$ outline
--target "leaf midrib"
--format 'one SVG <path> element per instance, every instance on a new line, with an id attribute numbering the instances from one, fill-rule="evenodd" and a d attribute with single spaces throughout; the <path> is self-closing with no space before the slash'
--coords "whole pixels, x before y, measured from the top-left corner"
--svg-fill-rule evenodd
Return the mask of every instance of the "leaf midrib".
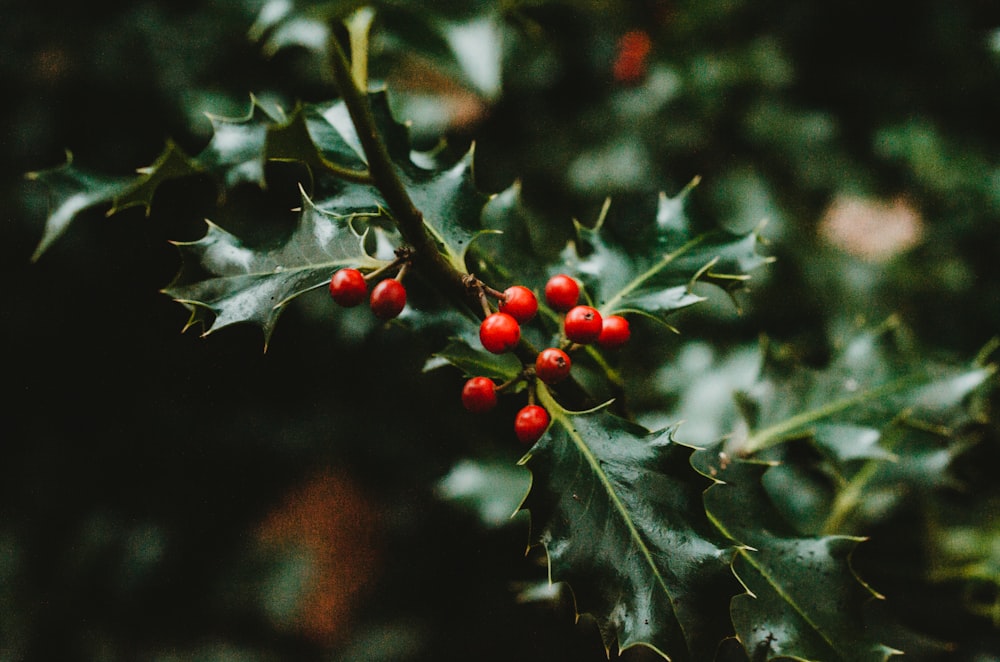
<path id="1" fill-rule="evenodd" d="M 828 636 L 824 629 L 814 622 L 790 595 L 785 592 L 780 584 L 758 563 L 753 558 L 749 549 L 738 549 L 738 553 L 754 568 L 758 571 L 765 580 L 786 604 L 790 605 L 793 609 L 820 637 L 832 650 L 840 654 L 839 650 L 832 638 Z M 839 537 L 850 538 L 846 536 L 837 536 Z M 849 539 L 858 540 L 855 537 Z"/>
<path id="2" fill-rule="evenodd" d="M 668 602 L 675 621 L 683 633 L 684 627 L 677 613 L 667 585 L 657 567 L 650 551 L 611 482 L 601 467 L 599 461 L 570 422 L 564 410 L 554 399 L 544 386 L 539 385 L 538 392 L 539 397 L 546 409 L 551 412 L 555 421 L 562 425 L 578 450 L 584 457 L 599 480 L 612 504 L 626 525 L 633 543 L 637 546 L 661 589 L 668 597 Z"/>
<path id="3" fill-rule="evenodd" d="M 673 252 L 665 255 L 651 267 L 628 283 L 616 294 L 602 306 L 602 313 L 613 311 L 618 303 L 636 289 L 663 269 L 678 257 L 689 251 L 704 241 L 707 235 L 702 234 L 686 243 Z"/>
<path id="4" fill-rule="evenodd" d="M 877 387 L 860 391 L 853 395 L 830 402 L 820 407 L 797 414 L 780 422 L 756 431 L 748 437 L 742 449 L 744 453 L 751 454 L 777 445 L 784 441 L 791 432 L 855 406 L 869 399 L 885 396 L 916 384 L 921 380 L 922 374 L 918 372 L 909 374 Z"/>

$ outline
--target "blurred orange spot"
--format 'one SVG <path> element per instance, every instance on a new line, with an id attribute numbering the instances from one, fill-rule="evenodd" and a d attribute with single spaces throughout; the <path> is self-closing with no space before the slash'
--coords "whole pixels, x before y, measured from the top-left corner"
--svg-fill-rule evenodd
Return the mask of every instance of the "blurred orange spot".
<path id="1" fill-rule="evenodd" d="M 889 202 L 870 200 L 853 196 L 841 195 L 834 199 L 825 212 L 819 226 L 819 234 L 823 240 L 861 259 L 872 262 L 884 262 L 917 245 L 923 237 L 924 225 L 921 215 L 907 199 L 898 197 Z"/>
<path id="2" fill-rule="evenodd" d="M 285 625 L 314 640 L 327 645 L 335 643 L 346 631 L 352 612 L 362 590 L 370 581 L 378 563 L 378 534 L 379 522 L 376 510 L 352 481 L 343 475 L 327 471 L 311 478 L 288 495 L 282 505 L 270 513 L 260 526 L 256 536 L 265 549 L 274 551 L 301 550 L 312 560 L 307 586 L 301 595 L 293 619 Z"/>
<path id="3" fill-rule="evenodd" d="M 622 35 L 618 42 L 616 59 L 613 65 L 613 75 L 616 81 L 629 84 L 635 83 L 645 76 L 648 63 L 648 57 L 652 48 L 652 43 L 648 34 L 642 30 L 631 30 Z"/>

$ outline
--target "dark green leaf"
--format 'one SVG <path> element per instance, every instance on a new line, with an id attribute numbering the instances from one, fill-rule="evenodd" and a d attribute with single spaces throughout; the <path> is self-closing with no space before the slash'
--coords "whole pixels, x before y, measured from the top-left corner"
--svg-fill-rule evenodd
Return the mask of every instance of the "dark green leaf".
<path id="1" fill-rule="evenodd" d="M 496 527 L 510 522 L 531 483 L 530 473 L 521 467 L 511 465 L 508 461 L 476 459 L 465 459 L 456 463 L 436 485 L 436 491 L 439 497 L 474 512 L 485 525 Z"/>
<path id="2" fill-rule="evenodd" d="M 32 260 L 37 260 L 67 229 L 78 213 L 88 208 L 110 202 L 115 196 L 129 188 L 132 177 L 106 177 L 80 170 L 73 165 L 71 154 L 67 152 L 67 161 L 62 165 L 51 169 L 29 173 L 28 178 L 42 183 L 49 188 L 51 202 L 42 237 L 32 256 Z"/>
<path id="3" fill-rule="evenodd" d="M 200 166 L 184 153 L 177 145 L 170 141 L 163 152 L 152 165 L 138 170 L 139 178 L 132 182 L 127 190 L 115 195 L 112 208 L 108 211 L 109 215 L 133 206 L 143 206 L 148 216 L 152 203 L 154 194 L 159 185 L 166 181 L 191 175 L 200 171 Z"/>
<path id="4" fill-rule="evenodd" d="M 991 620 L 994 628 L 1000 627 L 1000 498 L 994 490 L 993 496 L 971 505 L 963 503 L 961 508 L 950 508 L 933 513 L 930 524 L 933 534 L 929 537 L 933 544 L 931 563 L 931 579 L 937 582 L 959 582 L 966 587 L 964 598 L 966 609 Z"/>
<path id="5" fill-rule="evenodd" d="M 650 229 L 651 237 L 640 250 L 630 249 L 605 237 L 603 216 L 592 229 L 578 224 L 578 240 L 567 247 L 563 259 L 570 272 L 583 280 L 597 307 L 606 315 L 631 312 L 645 314 L 662 320 L 671 313 L 700 301 L 701 297 L 691 292 L 691 285 L 698 280 L 709 282 L 731 292 L 741 287 L 751 271 L 771 261 L 756 252 L 760 241 L 756 231 L 739 235 L 720 230 L 702 234 L 695 233 L 683 211 L 683 200 L 691 186 L 673 199 L 661 194 L 654 227 Z"/>
<path id="6" fill-rule="evenodd" d="M 272 127 L 266 137 L 266 152 L 269 159 L 302 162 L 310 166 L 316 174 L 336 168 L 347 169 L 363 172 L 366 166 L 361 150 L 342 104 L 338 103 L 325 105 L 301 104 L 291 115 L 286 123 Z"/>
<path id="7" fill-rule="evenodd" d="M 482 210 L 482 225 L 492 233 L 481 237 L 475 242 L 476 254 L 481 260 L 473 266 L 475 272 L 494 279 L 494 285 L 504 288 L 514 284 L 520 284 L 538 288 L 544 285 L 547 274 L 545 260 L 538 257 L 546 252 L 540 244 L 546 243 L 544 233 L 551 230 L 552 224 L 539 217 L 525 206 L 520 185 L 516 183 L 490 198 Z"/>
<path id="8" fill-rule="evenodd" d="M 29 174 L 30 178 L 41 181 L 52 190 L 53 201 L 46 222 L 46 229 L 34 255 L 35 260 L 67 229 L 80 211 L 99 204 L 110 204 L 109 215 L 133 206 L 144 206 L 147 213 L 157 188 L 163 182 L 205 171 L 215 175 L 226 188 L 247 180 L 262 185 L 266 155 L 264 149 L 267 132 L 276 121 L 254 98 L 248 117 L 236 119 L 211 117 L 214 133 L 213 138 L 201 153 L 192 159 L 172 142 L 168 142 L 163 152 L 152 165 L 138 170 L 137 177 L 107 177 L 79 170 L 73 166 L 70 159 L 62 166 L 49 170 Z"/>
<path id="9" fill-rule="evenodd" d="M 880 328 L 859 333 L 847 340 L 827 367 L 821 370 L 799 367 L 788 370 L 769 362 L 760 381 L 745 395 L 743 411 L 748 429 L 746 437 L 733 439 L 730 451 L 747 454 L 758 452 L 792 439 L 820 434 L 820 443 L 841 462 L 874 453 L 870 439 L 865 439 L 865 429 L 880 429 L 905 410 L 910 418 L 926 418 L 937 425 L 951 423 L 957 404 L 994 372 L 991 367 L 957 367 L 937 364 L 905 350 L 900 337 L 901 331 L 894 319 Z"/>
<path id="10" fill-rule="evenodd" d="M 545 389 L 540 389 L 543 404 L 553 416 L 553 426 L 522 460 L 533 474 L 532 489 L 523 506 L 531 512 L 534 539 L 546 547 L 553 581 L 567 581 L 574 591 L 579 611 L 593 613 L 609 646 L 616 638 L 621 649 L 644 644 L 672 660 L 710 659 L 718 643 L 730 633 L 724 609 L 734 588 L 727 565 L 733 551 L 706 518 L 701 499 L 706 483 L 688 464 L 692 449 L 672 442 L 670 430 L 653 433 L 601 410 L 574 415 L 560 408 Z"/>
<path id="11" fill-rule="evenodd" d="M 488 231 L 481 228 L 481 214 L 489 197 L 478 190 L 474 184 L 471 150 L 455 164 L 440 164 L 430 155 L 416 155 L 411 151 L 406 127 L 393 120 L 385 92 L 375 92 L 368 96 L 377 127 L 399 172 L 407 191 L 442 250 L 456 270 L 466 272 L 465 255 L 473 240 Z M 307 109 L 308 129 L 318 148 L 328 159 L 351 166 L 350 157 L 363 158 L 363 152 L 344 105 L 339 101 L 324 108 Z M 340 212 L 373 211 L 387 207 L 381 195 L 371 184 L 346 184 L 337 188 L 332 199 L 317 198 L 316 204 L 321 208 Z"/>
<path id="12" fill-rule="evenodd" d="M 460 369 L 466 377 L 483 376 L 506 381 L 516 378 L 521 372 L 523 368 L 521 363 L 512 353 L 496 355 L 481 349 L 476 349 L 462 339 L 452 339 L 444 348 L 434 354 L 425 367 L 426 370 L 438 367 L 440 361 L 454 366 Z"/>
<path id="13" fill-rule="evenodd" d="M 741 544 L 732 567 L 748 591 L 732 601 L 732 618 L 737 634 L 749 652 L 763 659 L 786 657 L 806 660 L 883 661 L 896 652 L 883 643 L 864 621 L 863 610 L 866 603 L 879 597 L 857 578 L 850 566 L 850 554 L 861 539 L 842 536 L 798 537 L 779 516 L 760 480 L 771 465 L 731 458 L 717 449 L 697 451 L 692 461 L 698 470 L 720 482 L 705 492 L 705 505 L 709 516 L 730 538 Z"/>
<path id="14" fill-rule="evenodd" d="M 264 185 L 264 167 L 266 160 L 265 147 L 269 130 L 281 120 L 262 106 L 256 98 L 252 98 L 250 110 L 246 116 L 239 118 L 228 118 L 216 116 L 209 116 L 213 129 L 213 135 L 208 145 L 197 155 L 196 160 L 202 167 L 218 176 L 226 190 L 242 182 Z"/>
<path id="15" fill-rule="evenodd" d="M 197 241 L 177 244 L 184 260 L 181 272 L 165 292 L 193 311 L 189 325 L 199 322 L 204 324 L 206 334 L 234 323 L 251 322 L 263 327 L 266 343 L 281 312 L 292 299 L 309 290 L 322 286 L 338 268 L 349 267 L 372 270 L 385 263 L 370 256 L 364 249 L 364 237 L 358 234 L 351 225 L 352 217 L 330 214 L 317 209 L 303 192 L 303 203 L 298 227 L 282 245 L 272 249 L 255 249 L 246 246 L 236 237 L 210 222 L 205 237 Z"/>
<path id="16" fill-rule="evenodd" d="M 470 245 L 476 237 L 487 232 L 480 227 L 482 210 L 488 198 L 475 187 L 472 172 L 472 150 L 463 159 L 450 168 L 428 177 L 411 177 L 407 183 L 407 188 L 414 203 L 423 214 L 425 223 L 434 235 L 454 268 L 461 272 L 466 272 L 465 255 Z"/>

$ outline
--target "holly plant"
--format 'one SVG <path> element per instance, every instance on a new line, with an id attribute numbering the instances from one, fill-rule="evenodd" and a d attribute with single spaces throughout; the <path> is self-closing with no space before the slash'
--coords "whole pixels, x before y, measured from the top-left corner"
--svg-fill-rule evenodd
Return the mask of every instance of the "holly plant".
<path id="1" fill-rule="evenodd" d="M 268 163 L 301 165 L 296 228 L 279 242 L 261 244 L 208 220 L 200 239 L 176 242 L 183 266 L 163 291 L 191 312 L 188 325 L 211 335 L 237 323 L 257 325 L 267 346 L 283 310 L 309 291 L 329 291 L 329 316 L 351 307 L 370 308 L 372 335 L 397 326 L 416 334 L 435 328 L 447 337 L 427 359 L 427 370 L 451 370 L 455 397 L 472 419 L 509 404 L 506 434 L 532 478 L 528 491 L 513 498 L 530 517 L 530 545 L 544 548 L 551 581 L 569 585 L 577 612 L 593 616 L 608 651 L 642 647 L 669 660 L 884 660 L 901 652 L 907 637 L 869 614 L 885 597 L 854 568 L 852 556 L 866 541 L 860 534 L 877 511 L 884 512 L 959 452 L 950 439 L 975 419 L 965 406 L 994 373 L 985 361 L 966 366 L 932 364 L 907 344 L 899 322 L 847 331 L 827 367 L 802 367 L 767 344 L 758 371 L 717 413 L 720 435 L 684 442 L 684 409 L 671 410 L 705 375 L 679 375 L 658 411 L 672 421 L 651 431 L 641 424 L 629 401 L 638 389 L 621 355 L 677 341 L 671 318 L 719 291 L 736 303 L 772 263 L 763 224 L 747 232 L 696 224 L 685 210 L 699 180 L 650 202 L 655 212 L 611 229 L 609 201 L 595 218 L 568 223 L 571 239 L 556 253 L 536 244 L 537 226 L 517 184 L 499 192 L 484 192 L 476 185 L 473 150 L 457 156 L 442 148 L 419 151 L 389 105 L 392 90 L 368 82 L 371 10 L 337 10 L 344 22 L 321 43 L 340 96 L 283 110 L 254 98 L 244 118 L 212 117 L 213 138 L 194 156 L 171 143 L 153 164 L 130 177 L 109 177 L 80 169 L 72 161 L 29 176 L 50 188 L 52 203 L 36 259 L 60 238 L 84 209 L 104 205 L 110 215 L 137 205 L 149 212 L 164 182 L 206 176 L 216 183 L 222 201 L 236 185 L 265 186 Z M 648 44 L 642 40 L 620 67 L 627 82 L 639 75 Z M 280 49 L 282 19 L 256 26 Z"/>

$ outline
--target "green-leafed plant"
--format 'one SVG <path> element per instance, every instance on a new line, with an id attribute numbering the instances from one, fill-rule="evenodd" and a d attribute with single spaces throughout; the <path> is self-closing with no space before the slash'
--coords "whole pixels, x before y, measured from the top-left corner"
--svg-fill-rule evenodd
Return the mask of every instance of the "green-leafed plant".
<path id="1" fill-rule="evenodd" d="M 297 168 L 300 203 L 292 232 L 264 242 L 209 222 L 201 239 L 177 242 L 183 266 L 164 292 L 190 311 L 189 325 L 211 334 L 238 323 L 261 327 L 266 348 L 283 310 L 309 291 L 330 288 L 329 315 L 345 307 L 370 305 L 376 323 L 363 328 L 373 335 L 395 324 L 439 342 L 424 369 L 452 371 L 470 418 L 506 400 L 520 409 L 507 435 L 525 448 L 519 464 L 532 473 L 527 493 L 514 465 L 496 467 L 494 458 L 463 459 L 461 467 L 479 466 L 492 480 L 474 493 L 442 490 L 484 512 L 497 502 L 530 512 L 531 543 L 545 548 L 551 582 L 568 582 L 578 612 L 593 615 L 608 650 L 645 647 L 670 660 L 752 659 L 885 660 L 919 640 L 876 612 L 890 611 L 894 599 L 852 562 L 867 536 L 902 508 L 947 482 L 952 461 L 972 445 L 984 412 L 980 398 L 995 371 L 986 353 L 968 366 L 934 362 L 922 353 L 896 318 L 839 333 L 831 357 L 820 367 L 794 362 L 779 344 L 761 343 L 763 358 L 734 382 L 699 391 L 708 374 L 729 374 L 710 363 L 693 373 L 674 355 L 672 318 L 722 291 L 735 302 L 771 267 L 764 224 L 745 232 L 699 225 L 684 209 L 698 182 L 649 202 L 650 213 L 623 221 L 614 217 L 614 202 L 605 203 L 595 219 L 554 228 L 525 201 L 519 183 L 491 195 L 476 185 L 473 150 L 456 155 L 446 146 L 417 150 L 390 104 L 391 90 L 369 84 L 369 48 L 387 59 L 409 49 L 487 102 L 502 94 L 496 76 L 502 20 L 492 10 L 439 15 L 394 2 L 374 9 L 335 1 L 298 14 L 289 3 L 269 3 L 252 31 L 273 52 L 292 45 L 313 47 L 327 61 L 340 98 L 283 110 L 256 98 L 244 118 L 213 118 L 213 138 L 194 156 L 171 143 L 154 163 L 131 177 L 107 177 L 78 168 L 73 162 L 29 175 L 49 187 L 53 201 L 35 258 L 42 256 L 85 209 L 103 205 L 111 214 L 139 205 L 149 213 L 169 181 L 206 176 L 216 183 L 222 205 L 235 187 L 271 185 L 266 174 L 275 162 Z M 956 532 L 934 548 L 934 577 L 997 587 L 995 558 L 983 553 L 997 531 L 949 521 L 935 509 L 928 526 Z M 649 46 L 641 40 L 616 73 L 625 84 L 639 77 Z M 707 435 L 684 436 L 696 404 L 709 410 Z M 978 595 L 970 608 L 997 621 L 997 604 Z M 369 30 L 379 11 L 388 17 L 376 37 Z M 469 51 L 469 35 L 480 39 L 475 59 Z M 876 578 L 881 558 L 864 566 Z M 651 431 L 641 421 L 667 421 Z"/>

